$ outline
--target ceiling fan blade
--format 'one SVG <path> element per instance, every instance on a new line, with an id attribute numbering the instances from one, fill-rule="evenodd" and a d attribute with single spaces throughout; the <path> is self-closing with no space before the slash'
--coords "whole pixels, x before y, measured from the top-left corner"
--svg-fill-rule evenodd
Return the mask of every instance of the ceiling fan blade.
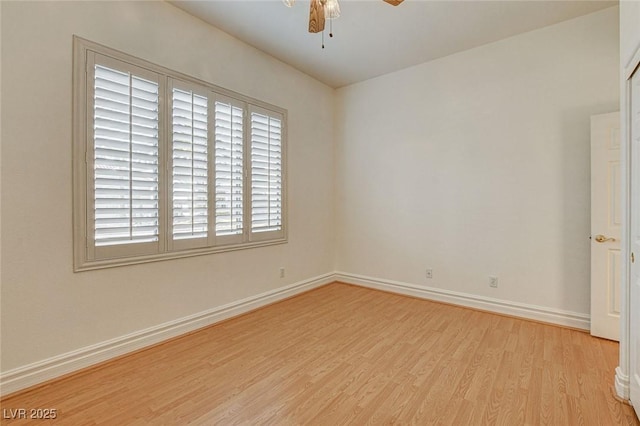
<path id="1" fill-rule="evenodd" d="M 399 4 L 403 2 L 403 0 L 384 0 L 385 2 L 394 6 L 398 6 Z"/>
<path id="2" fill-rule="evenodd" d="M 310 8 L 309 23 L 309 29 L 308 29 L 310 33 L 317 33 L 323 31 L 325 27 L 325 17 L 324 6 L 322 0 L 311 0 Z"/>

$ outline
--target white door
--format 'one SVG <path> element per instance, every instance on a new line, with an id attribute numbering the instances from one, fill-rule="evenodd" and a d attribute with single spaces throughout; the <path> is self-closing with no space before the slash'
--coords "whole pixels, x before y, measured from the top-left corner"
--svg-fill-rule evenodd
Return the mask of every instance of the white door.
<path id="1" fill-rule="evenodd" d="M 631 230 L 630 243 L 631 256 L 629 302 L 629 330 L 630 338 L 629 342 L 630 354 L 630 400 L 640 418 L 640 71 L 636 71 L 631 79 L 630 137 L 631 145 L 631 178 L 630 187 L 631 193 L 630 226 Z"/>
<path id="2" fill-rule="evenodd" d="M 621 225 L 622 217 L 621 213 L 620 148 L 620 112 L 591 116 L 591 335 L 619 341 L 620 331 L 620 299 Z"/>

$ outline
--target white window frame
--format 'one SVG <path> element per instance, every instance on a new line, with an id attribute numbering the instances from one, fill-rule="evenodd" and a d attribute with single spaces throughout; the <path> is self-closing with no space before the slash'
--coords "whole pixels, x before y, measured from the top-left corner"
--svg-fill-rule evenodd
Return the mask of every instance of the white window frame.
<path id="1" fill-rule="evenodd" d="M 75 36 L 73 40 L 73 218 L 74 272 L 186 257 L 286 243 L 288 239 L 287 232 L 287 116 L 286 110 L 143 60 Z M 95 247 L 94 239 L 93 192 L 93 75 L 96 63 L 118 70 L 127 71 L 158 83 L 159 93 L 159 149 L 158 153 L 159 169 L 158 173 L 159 237 L 157 242 Z M 208 117 L 208 237 L 190 240 L 172 240 L 173 217 L 172 192 L 172 87 L 206 95 L 208 99 L 207 113 Z M 215 221 L 215 144 L 213 118 L 215 114 L 214 103 L 217 99 L 243 108 L 243 233 L 235 235 L 216 236 Z M 251 111 L 265 112 L 282 120 L 281 152 L 282 172 L 281 186 L 282 196 L 282 217 L 280 230 L 254 233 L 251 229 L 251 143 L 250 116 Z"/>

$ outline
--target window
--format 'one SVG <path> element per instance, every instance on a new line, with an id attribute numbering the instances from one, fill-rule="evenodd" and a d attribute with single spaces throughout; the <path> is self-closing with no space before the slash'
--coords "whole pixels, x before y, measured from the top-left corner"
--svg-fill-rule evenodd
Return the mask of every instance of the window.
<path id="1" fill-rule="evenodd" d="M 279 108 L 183 75 L 78 38 L 74 38 L 74 265 L 76 271 L 217 252 L 286 242 L 286 200 L 285 173 L 286 111 Z"/>

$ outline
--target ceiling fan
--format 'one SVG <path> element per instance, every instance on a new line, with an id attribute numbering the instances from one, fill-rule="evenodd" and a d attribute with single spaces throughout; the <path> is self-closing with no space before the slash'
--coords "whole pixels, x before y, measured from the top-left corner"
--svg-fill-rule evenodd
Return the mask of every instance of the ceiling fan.
<path id="1" fill-rule="evenodd" d="M 318 33 L 324 31 L 325 27 L 325 20 L 328 19 L 332 20 L 340 16 L 340 10 L 338 0 L 311 0 L 310 7 L 309 24 L 308 31 L 311 33 Z M 386 3 L 397 6 L 405 0 L 384 0 Z M 293 6 L 295 0 L 282 0 L 289 7 Z"/>

